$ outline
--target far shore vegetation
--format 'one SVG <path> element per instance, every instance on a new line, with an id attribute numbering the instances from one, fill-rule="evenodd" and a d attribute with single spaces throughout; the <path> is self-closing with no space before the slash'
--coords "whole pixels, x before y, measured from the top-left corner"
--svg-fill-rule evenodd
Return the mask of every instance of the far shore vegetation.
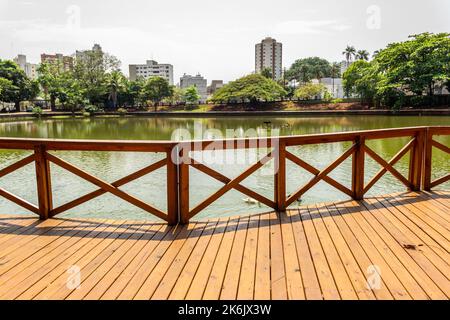
<path id="1" fill-rule="evenodd" d="M 407 107 L 423 107 L 448 105 L 448 94 L 444 98 L 435 92 L 448 91 L 450 86 L 450 33 L 424 33 L 411 36 L 405 41 L 391 44 L 373 53 L 372 57 L 366 50 L 358 50 L 352 46 L 347 46 L 342 54 L 349 66 L 345 73 L 340 75 L 340 64 L 317 57 L 309 57 L 296 60 L 289 69 L 285 70 L 283 78 L 277 81 L 273 80 L 270 69 L 265 69 L 259 74 L 252 74 L 230 82 L 219 89 L 210 97 L 207 104 L 200 104 L 201 98 L 196 87 L 182 89 L 170 85 L 165 79 L 157 77 L 132 81 L 126 78 L 120 70 L 120 60 L 109 54 L 93 51 L 82 59 L 75 59 L 74 69 L 68 70 L 59 64 L 41 64 L 38 71 L 39 75 L 37 80 L 29 80 L 14 62 L 7 60 L 0 60 L 0 102 L 14 103 L 14 109 L 9 111 L 19 111 L 21 103 L 26 103 L 30 110 L 37 115 L 42 114 L 42 109 L 48 107 L 53 111 L 82 111 L 88 115 L 105 110 L 123 113 L 134 111 L 187 111 L 200 112 L 215 111 L 271 110 L 328 109 L 377 108 L 401 109 Z M 320 79 L 342 77 L 346 98 L 338 99 L 320 83 Z"/>

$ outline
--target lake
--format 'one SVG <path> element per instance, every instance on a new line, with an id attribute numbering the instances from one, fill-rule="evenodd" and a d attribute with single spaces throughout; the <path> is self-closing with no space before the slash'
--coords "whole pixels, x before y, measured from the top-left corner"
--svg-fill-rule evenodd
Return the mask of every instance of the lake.
<path id="1" fill-rule="evenodd" d="M 0 136 L 4 137 L 115 140 L 171 140 L 175 131 L 181 129 L 191 134 L 192 138 L 200 138 L 199 133 L 206 133 L 205 138 L 218 137 L 221 133 L 225 138 L 227 131 L 232 130 L 237 136 L 273 134 L 281 136 L 416 126 L 450 125 L 450 116 L 322 116 L 318 117 L 242 117 L 189 119 L 183 118 L 152 118 L 114 117 L 4 120 L 0 121 Z M 56 155 L 100 178 L 112 182 L 165 157 L 161 154 L 108 152 L 55 152 Z M 107 194 L 71 210 L 61 216 L 124 219 L 153 219 L 150 215 L 112 195 Z M 98 188 L 52 164 L 52 184 L 55 207 L 97 189 Z M 166 210 L 165 181 L 165 168 L 126 185 L 122 189 L 162 209 Z M 232 190 L 200 214 L 199 218 L 218 216 L 237 215 L 269 211 L 264 205 L 248 204 L 243 200 L 248 197 Z M 350 147 L 350 143 L 335 143 L 291 148 L 292 152 L 319 169 L 324 169 Z M 37 204 L 34 163 L 1 179 L 0 186 L 33 203 Z M 191 168 L 191 208 L 223 185 Z M 349 198 L 322 181 L 304 195 L 301 204 L 326 202 Z M 273 173 L 264 168 L 243 182 L 244 185 L 268 197 L 273 199 Z M 368 145 L 385 159 L 389 160 L 408 142 L 407 138 L 370 141 Z M 287 168 L 287 192 L 292 193 L 311 179 L 311 175 L 290 163 Z M 369 195 L 404 191 L 404 186 L 388 173 L 374 186 Z M 434 151 L 434 176 L 442 176 L 450 172 L 450 159 L 440 151 Z M 231 178 L 235 177 L 249 166 L 251 162 L 232 165 L 216 163 L 210 166 Z M 351 169 L 351 160 L 349 158 L 329 176 L 350 187 Z M 0 169 L 31 153 L 22 151 L 0 150 Z M 0 198 L 0 214 L 24 214 L 26 211 L 5 199 Z M 381 167 L 373 161 L 366 159 L 367 172 L 366 181 L 375 175 Z M 409 158 L 407 156 L 394 167 L 406 176 Z M 438 141 L 450 146 L 450 137 L 439 137 Z M 449 191 L 450 183 L 441 186 Z M 264 155 L 258 152 L 252 156 Z M 249 155 L 239 155 L 238 159 Z"/>

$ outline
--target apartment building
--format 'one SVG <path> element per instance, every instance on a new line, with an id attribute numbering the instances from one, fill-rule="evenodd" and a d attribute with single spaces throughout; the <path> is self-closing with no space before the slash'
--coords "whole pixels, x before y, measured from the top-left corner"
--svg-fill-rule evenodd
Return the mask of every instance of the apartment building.
<path id="1" fill-rule="evenodd" d="M 21 70 L 23 70 L 28 78 L 33 80 L 37 79 L 38 75 L 37 71 L 38 65 L 27 62 L 27 60 L 26 55 L 19 54 L 16 58 L 12 60 L 18 65 Z"/>
<path id="2" fill-rule="evenodd" d="M 208 97 L 207 86 L 207 81 L 204 77 L 199 74 L 195 76 L 184 74 L 180 79 L 180 88 L 183 89 L 193 86 L 197 87 L 198 92 L 201 97 L 200 102 L 205 103 Z"/>
<path id="3" fill-rule="evenodd" d="M 64 69 L 62 70 L 68 71 L 72 70 L 74 65 L 74 58 L 70 56 L 66 56 L 62 54 L 56 53 L 58 54 L 47 54 L 43 53 L 45 54 L 41 54 L 41 63 L 54 64 L 58 64 Z"/>
<path id="4" fill-rule="evenodd" d="M 130 80 L 134 81 L 139 78 L 147 79 L 151 77 L 161 77 L 165 79 L 172 85 L 174 84 L 173 71 L 173 66 L 170 64 L 160 64 L 156 61 L 152 60 L 148 60 L 145 64 L 133 65 L 129 65 L 129 72 Z"/>
<path id="5" fill-rule="evenodd" d="M 256 73 L 260 73 L 263 69 L 269 68 L 272 73 L 273 79 L 278 80 L 282 78 L 282 49 L 282 43 L 277 42 L 276 40 L 268 36 L 259 43 L 255 45 L 255 69 Z"/>

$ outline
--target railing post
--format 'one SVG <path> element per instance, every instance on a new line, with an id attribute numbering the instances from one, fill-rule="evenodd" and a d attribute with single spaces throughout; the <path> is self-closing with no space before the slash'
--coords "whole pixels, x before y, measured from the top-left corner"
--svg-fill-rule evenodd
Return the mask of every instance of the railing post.
<path id="1" fill-rule="evenodd" d="M 365 137 L 360 136 L 355 140 L 356 148 L 352 160 L 352 186 L 353 198 L 356 200 L 362 200 L 364 196 L 364 189 L 365 167 L 365 154 L 364 149 L 365 141 Z"/>
<path id="2" fill-rule="evenodd" d="M 50 170 L 50 165 L 48 160 L 46 156 L 46 149 L 45 145 L 39 145 L 34 148 L 36 173 L 39 214 L 41 220 L 45 220 L 50 218 L 50 212 L 53 206 L 52 199 L 51 177 Z"/>
<path id="3" fill-rule="evenodd" d="M 409 181 L 411 185 L 410 190 L 413 191 L 421 191 L 421 184 L 423 164 L 424 158 L 425 139 L 426 130 L 421 130 L 416 133 L 414 143 L 412 147 L 410 155 L 409 176 Z"/>
<path id="4" fill-rule="evenodd" d="M 426 132 L 424 135 L 424 146 L 423 159 L 424 157 L 423 164 L 423 189 L 427 191 L 431 191 L 431 186 L 432 164 L 432 157 L 433 149 L 432 142 L 433 136 L 430 130 L 430 128 L 427 128 Z"/>
<path id="5" fill-rule="evenodd" d="M 275 158 L 275 167 L 274 196 L 276 205 L 276 209 L 278 212 L 282 212 L 286 211 L 286 146 L 284 141 L 278 139 L 278 145 L 274 149 L 275 155 L 274 160 Z"/>
<path id="6" fill-rule="evenodd" d="M 182 149 L 179 154 L 180 159 L 179 160 L 179 188 L 178 192 L 179 196 L 180 222 L 181 224 L 185 224 L 189 223 L 189 208 L 190 210 L 189 203 L 189 162 L 188 151 L 183 148 Z"/>
<path id="7" fill-rule="evenodd" d="M 178 159 L 173 159 L 173 155 L 179 154 L 171 149 L 167 151 L 167 202 L 168 224 L 171 225 L 175 225 L 179 222 L 178 189 L 178 166 L 176 162 L 173 162 Z"/>

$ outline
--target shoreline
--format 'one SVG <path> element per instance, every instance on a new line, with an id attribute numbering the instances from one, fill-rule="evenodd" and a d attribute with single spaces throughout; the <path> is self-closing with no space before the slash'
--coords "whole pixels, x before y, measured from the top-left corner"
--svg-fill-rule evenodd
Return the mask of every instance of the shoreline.
<path id="1" fill-rule="evenodd" d="M 450 109 L 411 109 L 407 110 L 401 110 L 397 111 L 393 110 L 312 110 L 290 111 L 219 111 L 197 112 L 183 112 L 163 111 L 155 112 L 149 111 L 124 113 L 114 112 L 105 112 L 94 115 L 93 117 L 113 116 L 128 117 L 153 117 L 194 118 L 201 117 L 205 118 L 212 117 L 242 117 L 265 116 L 279 116 L 283 117 L 298 116 L 339 116 L 352 115 L 383 116 L 436 116 L 441 115 L 450 116 Z M 73 113 L 69 112 L 44 112 L 40 118 L 69 117 L 75 116 L 78 117 L 83 117 L 83 112 L 77 112 Z M 30 112 L 21 112 L 19 113 L 10 113 L 0 114 L 0 119 L 33 118 L 38 118 Z"/>

